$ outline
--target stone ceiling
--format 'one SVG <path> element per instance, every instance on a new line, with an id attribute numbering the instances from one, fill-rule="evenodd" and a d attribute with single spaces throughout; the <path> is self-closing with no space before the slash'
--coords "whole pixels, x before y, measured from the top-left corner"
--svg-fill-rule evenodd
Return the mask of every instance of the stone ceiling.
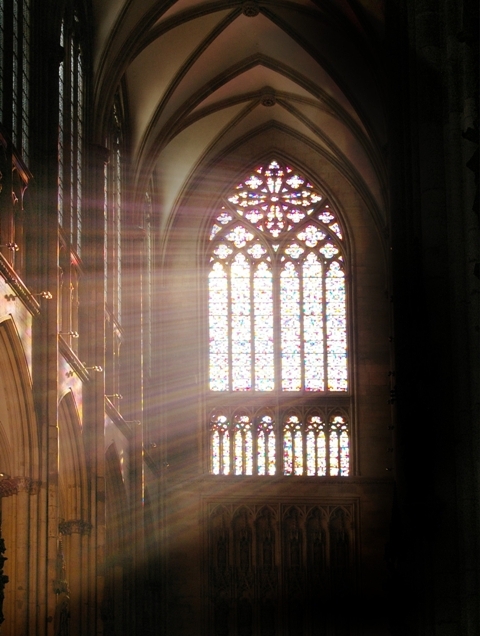
<path id="1" fill-rule="evenodd" d="M 122 82 L 125 90 L 127 123 L 131 136 L 132 170 L 139 190 L 145 187 L 145 181 L 156 166 L 161 184 L 166 215 L 170 214 L 186 185 L 202 164 L 233 152 L 249 140 L 271 128 L 299 139 L 322 154 L 347 176 L 378 210 L 385 210 L 385 182 L 383 152 L 386 136 L 384 112 L 382 43 L 384 11 L 382 0 L 280 0 L 252 2 L 180 0 L 159 2 L 154 0 L 93 0 L 95 45 L 94 56 L 96 128 L 99 136 L 109 115 L 114 93 Z"/>

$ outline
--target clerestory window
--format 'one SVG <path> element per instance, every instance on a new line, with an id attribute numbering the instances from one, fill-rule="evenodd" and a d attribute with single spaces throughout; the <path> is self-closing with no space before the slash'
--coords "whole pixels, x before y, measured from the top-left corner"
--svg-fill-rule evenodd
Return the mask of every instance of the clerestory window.
<path id="1" fill-rule="evenodd" d="M 259 475 L 349 475 L 349 407 L 330 398 L 348 395 L 349 387 L 348 373 L 346 252 L 340 219 L 327 198 L 302 175 L 278 160 L 258 166 L 227 194 L 210 229 L 208 289 L 209 315 L 209 388 L 211 408 L 209 425 L 210 471 L 214 474 Z"/>
<path id="2" fill-rule="evenodd" d="M 58 85 L 59 93 L 58 164 L 58 218 L 60 230 L 60 252 L 59 261 L 61 273 L 61 300 L 60 327 L 62 338 L 71 349 L 78 351 L 78 337 L 81 327 L 79 323 L 80 291 L 82 276 L 82 251 L 84 211 L 84 202 L 83 189 L 85 176 L 84 161 L 85 136 L 84 132 L 86 84 L 84 53 L 82 43 L 84 32 L 84 23 L 75 9 L 68 5 L 60 29 L 60 41 L 63 57 L 59 65 Z"/>
<path id="3" fill-rule="evenodd" d="M 58 208 L 59 222 L 69 247 L 77 256 L 81 256 L 82 238 L 83 194 L 84 160 L 83 156 L 84 136 L 84 113 L 85 79 L 83 55 L 80 34 L 80 20 L 75 12 L 61 23 L 60 43 L 65 55 L 59 66 L 59 116 L 58 161 L 59 166 L 58 181 Z"/>

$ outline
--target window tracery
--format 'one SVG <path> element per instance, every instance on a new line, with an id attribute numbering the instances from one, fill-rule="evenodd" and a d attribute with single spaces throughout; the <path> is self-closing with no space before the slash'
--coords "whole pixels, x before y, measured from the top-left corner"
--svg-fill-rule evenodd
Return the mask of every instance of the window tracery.
<path id="1" fill-rule="evenodd" d="M 11 138 L 14 148 L 14 152 L 20 157 L 24 164 L 28 166 L 29 156 L 30 118 L 30 47 L 31 43 L 30 30 L 30 19 L 31 13 L 30 0 L 6 0 L 0 4 L 0 70 L 2 81 L 0 88 L 0 119 L 3 126 Z"/>
<path id="2" fill-rule="evenodd" d="M 124 114 L 121 96 L 118 92 L 115 97 L 111 113 L 109 132 L 105 145 L 110 149 L 110 160 L 104 169 L 104 208 L 105 250 L 106 256 L 104 274 L 105 303 L 107 320 L 106 327 L 106 353 L 105 358 L 106 372 L 106 392 L 110 400 L 117 410 L 121 411 L 121 396 L 122 392 L 120 384 L 121 346 L 123 341 L 122 314 L 122 248 L 124 199 L 123 184 L 125 179 L 124 150 Z"/>
<path id="3" fill-rule="evenodd" d="M 209 309 L 210 351 L 210 391 L 348 391 L 345 270 L 343 237 L 339 223 L 330 206 L 308 181 L 294 172 L 292 168 L 273 161 L 267 166 L 261 166 L 228 196 L 211 229 L 210 236 Z"/>
<path id="4" fill-rule="evenodd" d="M 60 45 L 63 51 L 63 58 L 59 64 L 58 87 L 59 91 L 58 166 L 57 207 L 60 232 L 60 252 L 59 256 L 61 301 L 60 316 L 60 330 L 63 339 L 77 354 L 78 350 L 80 294 L 82 275 L 83 193 L 84 175 L 84 131 L 85 89 L 84 56 L 82 46 L 82 23 L 76 10 L 68 6 L 61 24 L 60 33 Z"/>
<path id="5" fill-rule="evenodd" d="M 346 476 L 350 471 L 349 448 L 350 426 L 347 406 L 342 412 L 307 413 L 303 404 L 321 401 L 328 396 L 341 396 L 349 393 L 347 331 L 346 245 L 340 221 L 330 202 L 304 177 L 277 160 L 258 167 L 226 195 L 210 229 L 208 289 L 209 319 L 209 379 L 210 401 L 213 405 L 224 395 L 231 395 L 233 405 L 238 396 L 247 394 L 257 401 L 264 395 L 264 406 L 259 409 L 213 408 L 210 419 L 210 471 L 217 475 L 273 475 Z M 296 396 L 299 408 L 285 409 L 283 403 L 290 396 Z"/>
<path id="6" fill-rule="evenodd" d="M 65 239 L 77 256 L 81 256 L 82 239 L 83 211 L 84 133 L 84 113 L 85 79 L 83 53 L 80 32 L 80 21 L 76 13 L 66 15 L 61 25 L 60 44 L 64 52 L 64 57 L 59 64 L 59 126 L 58 149 L 58 209 L 59 223 L 64 233 Z"/>
<path id="7" fill-rule="evenodd" d="M 211 472 L 215 475 L 234 475 L 261 476 L 282 474 L 286 476 L 348 476 L 350 472 L 350 432 L 348 416 L 345 411 L 303 407 L 283 411 L 272 408 L 261 408 L 256 412 L 252 409 L 222 407 L 213 411 L 210 422 Z M 279 415 L 274 417 L 275 409 Z"/>

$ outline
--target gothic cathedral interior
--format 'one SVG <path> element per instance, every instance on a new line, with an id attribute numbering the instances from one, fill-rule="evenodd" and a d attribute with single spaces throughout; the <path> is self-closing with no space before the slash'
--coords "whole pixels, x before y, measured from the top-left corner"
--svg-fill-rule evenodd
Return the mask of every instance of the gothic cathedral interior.
<path id="1" fill-rule="evenodd" d="M 467 0 L 0 0 L 0 632 L 1 636 L 474 636 L 480 634 L 480 307 L 478 2 Z"/>

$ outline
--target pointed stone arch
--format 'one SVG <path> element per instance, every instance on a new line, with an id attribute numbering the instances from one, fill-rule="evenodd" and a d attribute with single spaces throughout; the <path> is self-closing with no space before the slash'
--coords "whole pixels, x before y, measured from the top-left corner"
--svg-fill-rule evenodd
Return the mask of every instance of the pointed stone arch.
<path id="1" fill-rule="evenodd" d="M 70 390 L 60 400 L 58 408 L 59 443 L 59 530 L 60 536 L 58 554 L 59 561 L 64 560 L 63 565 L 69 590 L 69 597 L 66 602 L 71 629 L 74 633 L 81 633 L 81 626 L 87 621 L 83 611 L 88 595 L 88 547 L 91 524 L 89 518 L 87 469 L 81 423 L 73 394 Z"/>
<path id="2" fill-rule="evenodd" d="M 126 617 L 126 609 L 122 601 L 132 578 L 131 552 L 128 545 L 130 541 L 126 533 L 125 521 L 128 517 L 128 499 L 122 475 L 121 459 L 116 446 L 113 441 L 106 449 L 105 458 L 106 513 L 106 562 L 104 618 L 106 631 L 110 630 L 114 633 L 123 634 Z"/>
<path id="3" fill-rule="evenodd" d="M 87 477 L 86 462 L 81 423 L 73 394 L 70 390 L 60 400 L 58 409 L 59 431 L 59 472 L 60 504 L 60 518 L 67 520 L 79 519 L 86 520 L 88 515 L 87 484 Z"/>
<path id="4" fill-rule="evenodd" d="M 10 475 L 38 480 L 40 471 L 39 464 L 39 439 L 32 392 L 32 382 L 24 348 L 14 321 L 10 316 L 0 321 L 0 391 L 2 395 L 0 411 L 0 419 L 2 430 L 3 443 L 8 445 L 8 459 L 1 453 L 0 457 L 8 462 Z"/>
<path id="5" fill-rule="evenodd" d="M 39 508 L 41 504 L 40 485 L 40 443 L 32 390 L 32 383 L 25 350 L 13 319 L 10 315 L 0 321 L 0 462 L 0 471 L 8 475 L 0 483 L 0 498 L 2 514 L 2 536 L 5 542 L 7 560 L 3 573 L 10 578 L 5 588 L 5 598 L 3 606 L 5 622 L 2 626 L 2 634 L 9 636 L 21 633 L 31 633 L 34 628 L 29 617 L 28 607 L 36 604 L 37 580 L 41 549 L 39 537 Z"/>

